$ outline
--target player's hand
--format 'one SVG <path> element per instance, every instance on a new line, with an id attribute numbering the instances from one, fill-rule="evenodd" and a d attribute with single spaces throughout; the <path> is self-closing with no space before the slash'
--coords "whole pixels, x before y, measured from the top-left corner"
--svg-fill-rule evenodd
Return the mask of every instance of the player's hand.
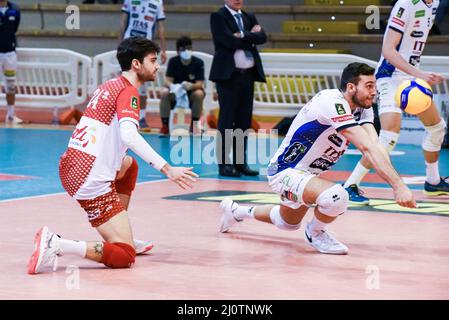
<path id="1" fill-rule="evenodd" d="M 394 190 L 395 196 L 395 200 L 397 204 L 403 207 L 412 208 L 416 208 L 417 206 L 416 202 L 412 193 L 408 187 L 404 185 L 403 185 Z"/>
<path id="2" fill-rule="evenodd" d="M 263 29 L 262 28 L 260 25 L 256 24 L 256 26 L 255 24 L 251 30 L 251 32 L 259 32 Z"/>
<path id="3" fill-rule="evenodd" d="M 443 76 L 437 73 L 433 72 L 423 72 L 418 76 L 423 80 L 424 80 L 430 84 L 428 85 L 433 85 L 440 84 L 442 81 L 443 83 L 444 78 Z"/>
<path id="4" fill-rule="evenodd" d="M 161 170 L 170 180 L 174 182 L 179 186 L 184 189 L 192 188 L 192 184 L 197 181 L 198 175 L 192 171 L 193 167 L 173 167 L 167 164 Z"/>
<path id="5" fill-rule="evenodd" d="M 187 91 L 193 90 L 192 89 L 193 85 L 194 84 L 188 81 L 183 81 L 182 83 L 182 87 Z"/>
<path id="6" fill-rule="evenodd" d="M 242 36 L 240 32 L 237 32 L 233 34 L 234 36 L 238 38 L 242 38 Z"/>
<path id="7" fill-rule="evenodd" d="M 160 56 L 161 58 L 161 64 L 165 64 L 167 60 L 167 56 L 166 51 L 162 51 Z"/>

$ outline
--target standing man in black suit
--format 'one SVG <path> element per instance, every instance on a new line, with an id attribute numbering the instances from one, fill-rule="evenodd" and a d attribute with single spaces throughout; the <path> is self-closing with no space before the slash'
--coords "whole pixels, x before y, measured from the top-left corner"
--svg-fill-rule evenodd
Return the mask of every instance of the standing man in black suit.
<path id="1" fill-rule="evenodd" d="M 222 139 L 217 139 L 217 155 L 219 166 L 219 174 L 223 176 L 238 177 L 242 175 L 257 176 L 258 172 L 250 169 L 247 162 L 247 137 L 244 138 L 243 148 L 237 148 L 237 143 L 235 137 L 225 135 L 225 129 L 240 129 L 244 131 L 250 128 L 253 108 L 254 85 L 255 81 L 265 82 L 265 77 L 260 56 L 256 46 L 267 42 L 267 36 L 258 22 L 254 14 L 242 11 L 243 0 L 225 0 L 225 6 L 211 14 L 210 20 L 211 30 L 215 48 L 215 52 L 213 60 L 209 80 L 216 82 L 217 90 L 220 108 L 218 123 L 218 129 Z M 231 144 L 234 148 L 232 163 L 229 157 Z"/>

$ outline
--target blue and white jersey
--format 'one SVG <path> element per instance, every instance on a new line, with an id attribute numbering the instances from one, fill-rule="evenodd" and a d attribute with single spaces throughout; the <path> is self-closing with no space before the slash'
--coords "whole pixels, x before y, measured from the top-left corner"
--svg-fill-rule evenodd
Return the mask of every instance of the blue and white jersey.
<path id="1" fill-rule="evenodd" d="M 122 11 L 128 14 L 128 23 L 123 36 L 124 39 L 134 36 L 140 36 L 152 40 L 156 26 L 156 22 L 166 18 L 164 13 L 162 0 L 125 0 L 123 4 Z"/>
<path id="2" fill-rule="evenodd" d="M 387 30 L 392 29 L 402 34 L 402 37 L 397 49 L 400 55 L 410 64 L 419 68 L 420 59 L 425 46 L 426 41 L 431 28 L 432 28 L 439 3 L 439 0 L 433 0 L 432 4 L 428 4 L 423 0 L 398 0 L 392 10 L 388 23 Z M 406 75 L 402 71 L 398 70 L 391 64 L 382 55 L 377 67 L 376 74 L 376 78 L 388 78 Z"/>
<path id="3" fill-rule="evenodd" d="M 373 123 L 374 119 L 372 107 L 368 109 L 356 108 L 352 113 L 348 102 L 344 99 L 342 91 L 336 89 L 330 89 L 321 91 L 308 102 L 301 110 L 295 118 L 289 130 L 280 147 L 270 161 L 268 168 L 268 175 L 272 176 L 288 168 L 294 168 L 315 174 L 319 174 L 330 169 L 344 153 L 347 148 L 349 143 L 345 137 L 338 132 L 346 128 L 367 123 Z"/>

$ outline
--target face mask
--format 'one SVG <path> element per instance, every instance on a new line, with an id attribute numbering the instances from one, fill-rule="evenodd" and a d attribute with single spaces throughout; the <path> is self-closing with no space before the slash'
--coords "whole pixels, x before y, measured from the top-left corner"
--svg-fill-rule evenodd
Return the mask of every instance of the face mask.
<path id="1" fill-rule="evenodd" d="M 190 50 L 183 50 L 185 51 L 181 51 L 180 54 L 179 54 L 182 60 L 190 60 L 192 56 L 192 51 Z"/>

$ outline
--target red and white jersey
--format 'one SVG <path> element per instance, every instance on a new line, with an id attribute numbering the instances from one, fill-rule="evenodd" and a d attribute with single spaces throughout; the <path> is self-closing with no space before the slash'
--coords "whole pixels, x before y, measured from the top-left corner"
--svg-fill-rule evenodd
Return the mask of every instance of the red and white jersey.
<path id="1" fill-rule="evenodd" d="M 293 168 L 309 172 L 313 174 L 319 174 L 330 169 L 339 159 L 344 153 L 347 148 L 349 143 L 345 137 L 339 132 L 346 128 L 367 123 L 373 123 L 374 119 L 372 108 L 367 109 L 357 108 L 352 112 L 341 91 L 337 89 L 328 89 L 321 91 L 316 95 L 301 109 L 291 125 L 288 132 L 281 145 L 271 160 L 268 169 L 268 175 L 273 176 L 282 171 L 288 168 Z"/>
<path id="2" fill-rule="evenodd" d="M 415 67 L 419 67 L 420 59 L 426 43 L 428 35 L 433 25 L 440 0 L 433 0 L 432 4 L 428 4 L 423 0 L 398 0 L 391 12 L 388 23 L 387 30 L 391 29 L 402 34 L 402 37 L 397 49 L 402 58 Z M 403 72 L 397 69 L 382 56 L 381 57 L 376 72 L 376 78 L 388 78 L 400 76 L 405 76 Z"/>
<path id="3" fill-rule="evenodd" d="M 137 89 L 125 78 L 121 76 L 102 84 L 94 93 L 80 121 L 73 132 L 69 142 L 67 151 L 62 155 L 60 165 L 60 176 L 62 184 L 68 193 L 76 199 L 81 200 L 91 199 L 104 194 L 111 190 L 109 182 L 114 181 L 117 173 L 120 169 L 123 159 L 126 154 L 127 148 L 121 139 L 119 124 L 123 121 L 130 121 L 139 126 L 139 97 Z"/>

